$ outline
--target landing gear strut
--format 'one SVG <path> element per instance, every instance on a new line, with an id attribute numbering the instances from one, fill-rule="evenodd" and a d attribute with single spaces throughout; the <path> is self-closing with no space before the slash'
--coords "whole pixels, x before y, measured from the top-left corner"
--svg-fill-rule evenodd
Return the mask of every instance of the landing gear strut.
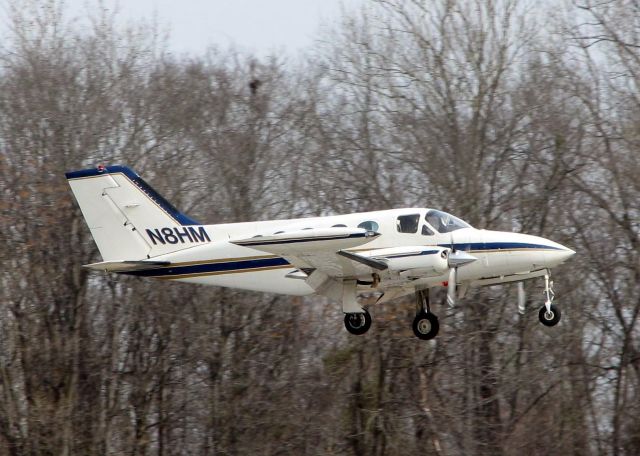
<path id="1" fill-rule="evenodd" d="M 556 306 L 552 304 L 555 296 L 553 290 L 553 282 L 549 280 L 549 275 L 545 274 L 545 292 L 546 298 L 544 306 L 541 307 L 539 311 L 539 319 L 542 324 L 546 326 L 555 326 L 560 321 L 561 315 L 560 309 Z"/>
<path id="2" fill-rule="evenodd" d="M 369 313 L 366 309 L 362 309 L 365 311 L 362 313 L 345 313 L 344 321 L 345 329 L 352 334 L 357 335 L 361 335 L 367 332 L 371 326 L 372 321 L 371 317 Z"/>
<path id="3" fill-rule="evenodd" d="M 412 328 L 415 336 L 423 340 L 431 340 L 437 336 L 439 329 L 439 324 L 437 316 L 430 312 L 429 297 L 429 289 L 416 291 L 416 298 L 418 307 L 418 311 L 413 321 Z"/>

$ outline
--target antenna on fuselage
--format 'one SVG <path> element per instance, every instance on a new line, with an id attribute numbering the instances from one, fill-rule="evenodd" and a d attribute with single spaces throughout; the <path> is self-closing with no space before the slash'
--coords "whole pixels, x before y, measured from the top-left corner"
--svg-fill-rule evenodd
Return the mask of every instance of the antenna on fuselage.
<path id="1" fill-rule="evenodd" d="M 524 283 L 525 282 L 521 281 L 517 283 L 518 299 L 518 310 L 520 314 L 524 315 L 525 311 L 526 294 L 524 288 Z"/>

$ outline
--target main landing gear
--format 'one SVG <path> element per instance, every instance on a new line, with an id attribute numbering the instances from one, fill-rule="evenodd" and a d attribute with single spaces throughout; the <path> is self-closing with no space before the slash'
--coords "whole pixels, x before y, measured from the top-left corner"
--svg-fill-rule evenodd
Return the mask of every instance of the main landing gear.
<path id="1" fill-rule="evenodd" d="M 344 315 L 344 325 L 348 332 L 355 335 L 361 335 L 367 332 L 370 328 L 372 323 L 372 319 L 368 311 L 360 306 L 357 300 L 357 280 L 348 280 L 342 282 L 342 287 L 340 291 L 342 296 L 342 308 Z"/>
<path id="2" fill-rule="evenodd" d="M 413 322 L 412 327 L 415 336 L 423 340 L 430 340 L 435 338 L 439 330 L 439 324 L 437 316 L 430 312 L 429 293 L 429 289 L 425 290 L 420 290 L 416 292 L 416 298 L 418 310 Z"/>
<path id="3" fill-rule="evenodd" d="M 345 313 L 344 322 L 345 327 L 349 333 L 356 335 L 361 335 L 367 332 L 371 326 L 372 321 L 371 317 L 369 313 L 365 308 L 362 313 Z"/>
<path id="4" fill-rule="evenodd" d="M 436 337 L 439 331 L 439 322 L 437 316 L 430 311 L 429 294 L 429 290 L 421 290 L 416 292 L 417 313 L 413 321 L 412 328 L 416 337 L 423 340 L 430 340 Z M 372 319 L 368 311 L 364 308 L 360 308 L 361 312 L 345 312 L 344 317 L 344 326 L 349 333 L 356 335 L 361 335 L 367 332 L 370 328 L 372 323 Z M 356 308 L 351 307 L 350 309 L 356 310 Z"/>
<path id="5" fill-rule="evenodd" d="M 545 293 L 546 297 L 545 304 L 539 309 L 539 319 L 542 324 L 546 326 L 554 326 L 561 320 L 561 313 L 559 308 L 552 304 L 555 296 L 553 290 L 553 282 L 549 280 L 549 275 L 545 274 Z"/>

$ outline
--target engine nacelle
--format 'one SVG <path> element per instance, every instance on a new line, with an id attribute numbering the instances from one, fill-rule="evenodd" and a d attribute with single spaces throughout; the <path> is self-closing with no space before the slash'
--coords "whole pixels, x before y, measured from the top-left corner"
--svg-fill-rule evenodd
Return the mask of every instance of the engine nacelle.
<path id="1" fill-rule="evenodd" d="M 404 247 L 398 247 L 376 250 L 372 252 L 371 258 L 385 262 L 388 266 L 388 270 L 398 272 L 402 275 L 411 275 L 433 277 L 444 274 L 449 270 L 448 257 L 449 249 L 435 246 L 408 246 Z"/>

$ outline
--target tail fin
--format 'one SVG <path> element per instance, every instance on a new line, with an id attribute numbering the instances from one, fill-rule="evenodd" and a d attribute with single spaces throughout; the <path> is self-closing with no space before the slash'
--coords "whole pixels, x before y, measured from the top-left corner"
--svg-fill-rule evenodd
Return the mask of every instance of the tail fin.
<path id="1" fill-rule="evenodd" d="M 195 221 L 180 212 L 161 196 L 132 170 L 123 166 L 100 167 L 93 169 L 89 169 L 65 173 L 67 179 L 104 261 L 136 260 L 149 258 L 192 246 L 196 243 L 210 241 L 207 231 Z"/>

